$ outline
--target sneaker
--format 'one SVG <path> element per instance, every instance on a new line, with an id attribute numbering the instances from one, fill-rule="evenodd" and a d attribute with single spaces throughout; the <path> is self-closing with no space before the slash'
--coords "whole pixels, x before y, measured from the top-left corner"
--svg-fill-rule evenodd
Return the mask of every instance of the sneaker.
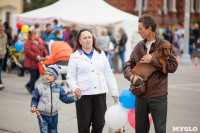
<path id="1" fill-rule="evenodd" d="M 31 88 L 26 85 L 25 86 L 25 87 L 30 94 L 32 94 Z"/>
<path id="2" fill-rule="evenodd" d="M 3 84 L 0 84 L 0 90 L 3 90 L 4 88 Z"/>

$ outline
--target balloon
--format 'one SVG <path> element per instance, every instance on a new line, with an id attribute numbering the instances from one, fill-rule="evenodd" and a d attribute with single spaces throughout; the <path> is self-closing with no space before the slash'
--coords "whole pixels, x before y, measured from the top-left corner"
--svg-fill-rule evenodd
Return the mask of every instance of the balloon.
<path id="1" fill-rule="evenodd" d="M 135 106 L 135 97 L 132 93 L 132 92 L 129 91 L 129 88 L 125 88 L 125 90 L 124 88 L 120 94 L 119 99 L 119 100 L 123 107 L 129 109 L 133 109 Z"/>
<path id="2" fill-rule="evenodd" d="M 115 105 L 114 105 L 108 108 L 105 114 L 105 121 L 108 126 L 112 129 L 117 130 L 120 128 L 122 128 L 126 123 L 128 119 L 127 115 L 128 117 L 128 115 L 126 110 L 119 104 Z"/>
<path id="3" fill-rule="evenodd" d="M 27 25 L 23 25 L 21 29 L 22 31 L 26 33 L 29 32 L 29 26 Z"/>
<path id="4" fill-rule="evenodd" d="M 23 23 L 19 21 L 20 22 L 17 22 L 16 26 L 20 31 L 23 25 Z"/>
<path id="5" fill-rule="evenodd" d="M 135 128 L 135 109 L 131 109 L 130 111 L 129 109 L 128 115 L 128 119 L 129 123 L 134 130 Z M 152 123 L 152 119 L 150 113 L 149 115 L 149 119 L 150 127 Z"/>
<path id="6" fill-rule="evenodd" d="M 14 45 L 17 52 L 21 52 L 23 48 L 23 46 L 22 42 L 16 42 L 15 45 Z"/>

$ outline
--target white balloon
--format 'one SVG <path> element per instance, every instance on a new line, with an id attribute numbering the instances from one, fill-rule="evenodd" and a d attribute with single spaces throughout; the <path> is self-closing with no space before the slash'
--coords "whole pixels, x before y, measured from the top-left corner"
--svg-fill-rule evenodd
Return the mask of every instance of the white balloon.
<path id="1" fill-rule="evenodd" d="M 105 114 L 105 121 L 108 126 L 112 129 L 116 130 L 123 127 L 126 123 L 128 119 L 128 112 L 119 104 L 115 105 L 114 105 L 108 108 Z"/>

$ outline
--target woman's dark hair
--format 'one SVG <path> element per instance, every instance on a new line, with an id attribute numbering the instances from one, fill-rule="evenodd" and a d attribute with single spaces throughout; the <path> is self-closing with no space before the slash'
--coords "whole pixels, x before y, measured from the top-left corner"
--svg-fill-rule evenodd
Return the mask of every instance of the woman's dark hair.
<path id="1" fill-rule="evenodd" d="M 157 25 L 153 17 L 149 15 L 145 14 L 146 15 L 141 16 L 138 21 L 139 22 L 143 23 L 143 25 L 146 29 L 150 27 L 152 28 L 152 32 L 155 32 L 156 30 Z"/>
<path id="2" fill-rule="evenodd" d="M 62 32 L 60 29 L 56 29 L 54 32 L 55 36 L 56 36 Z"/>
<path id="3" fill-rule="evenodd" d="M 87 31 L 91 33 L 92 34 L 90 30 L 86 29 L 82 29 L 78 34 L 75 40 L 74 41 L 74 50 L 73 48 L 74 52 L 77 50 L 81 53 L 82 53 L 81 50 L 82 47 L 80 43 L 79 44 L 79 39 L 80 37 L 82 32 Z M 96 38 L 92 35 L 93 41 L 93 48 L 99 53 L 101 53 L 100 47 L 99 49 L 96 42 Z"/>

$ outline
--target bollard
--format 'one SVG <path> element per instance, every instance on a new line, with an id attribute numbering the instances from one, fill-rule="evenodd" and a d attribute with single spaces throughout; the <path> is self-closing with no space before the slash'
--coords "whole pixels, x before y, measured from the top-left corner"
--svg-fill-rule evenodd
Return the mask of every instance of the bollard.
<path id="1" fill-rule="evenodd" d="M 195 56 L 195 68 L 197 68 L 198 64 L 198 58 L 199 57 Z"/>
<path id="2" fill-rule="evenodd" d="M 177 57 L 178 67 L 180 64 L 180 55 L 177 55 Z"/>

